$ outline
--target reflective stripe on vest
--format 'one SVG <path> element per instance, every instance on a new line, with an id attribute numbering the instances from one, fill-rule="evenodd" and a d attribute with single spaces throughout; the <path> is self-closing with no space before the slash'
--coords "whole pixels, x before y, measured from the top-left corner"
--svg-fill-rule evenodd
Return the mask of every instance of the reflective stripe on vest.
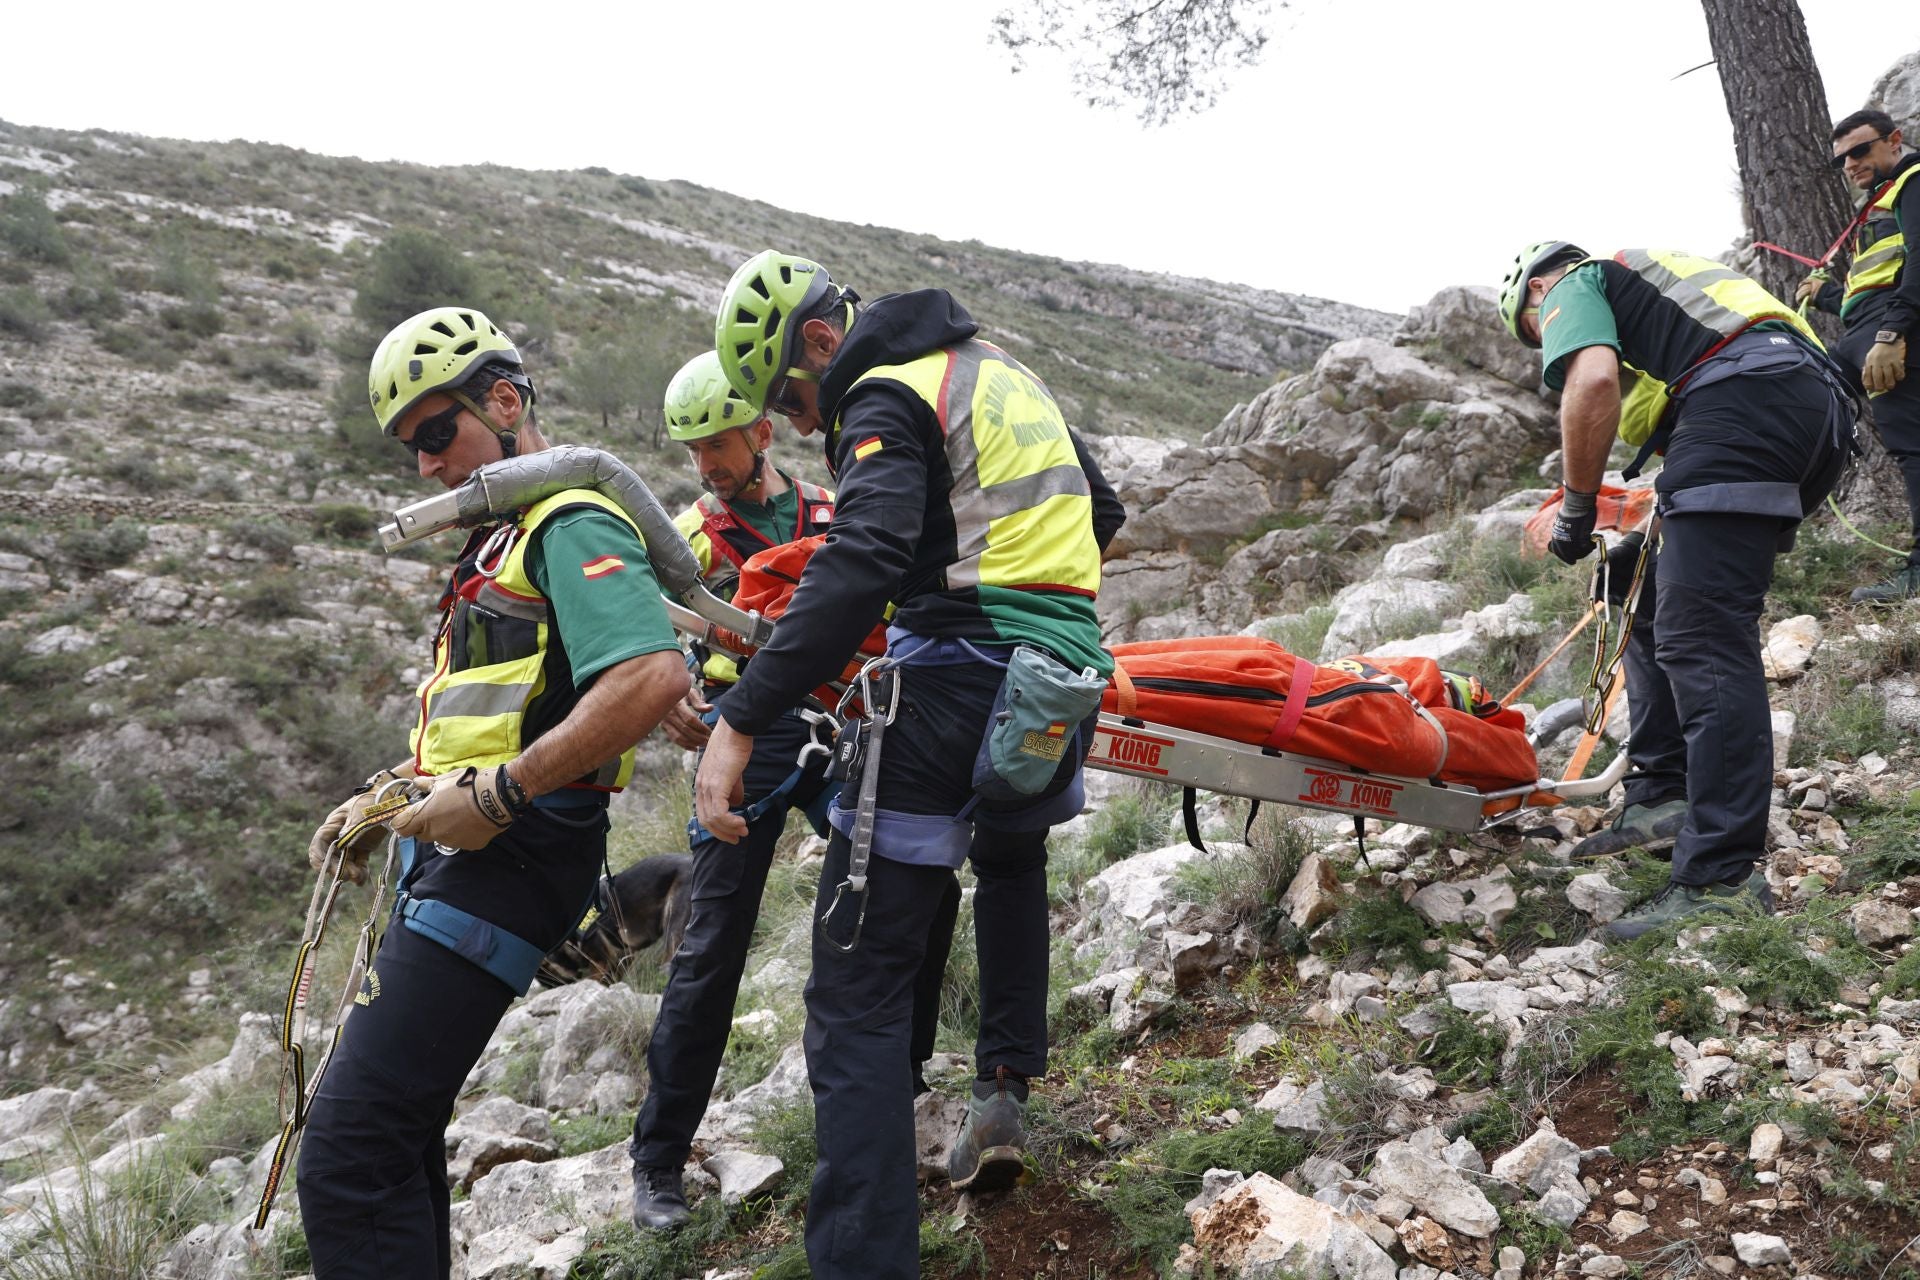
<path id="1" fill-rule="evenodd" d="M 1695 367 L 1753 325 L 1770 320 L 1788 323 L 1818 350 L 1824 349 L 1807 321 L 1750 278 L 1715 261 L 1666 250 L 1644 249 L 1620 250 L 1613 259 L 1655 287 L 1664 297 L 1678 305 L 1689 318 L 1720 336 Z M 1670 404 L 1672 387 L 1623 360 L 1622 367 L 1634 377 L 1624 388 L 1619 436 L 1629 444 L 1642 445 L 1658 430 Z"/>
<path id="2" fill-rule="evenodd" d="M 435 643 L 435 668 L 418 689 L 421 712 L 411 738 L 420 773 L 437 776 L 473 765 L 483 767 L 509 762 L 524 751 L 523 725 L 549 695 L 551 610 L 531 578 L 525 555 L 540 524 L 558 512 L 588 506 L 608 511 L 632 527 L 632 522 L 614 502 L 588 490 L 569 490 L 531 506 L 516 518 L 512 543 L 490 579 L 476 569 L 456 586 Z M 572 785 L 618 791 L 629 780 L 634 765 L 631 748 Z"/>
<path id="3" fill-rule="evenodd" d="M 948 500 L 956 536 L 956 557 L 943 571 L 949 589 L 979 586 L 1065 592 L 1090 598 L 1098 593 L 1101 560 L 1092 533 L 1091 490 L 1056 402 L 1041 382 L 1008 354 L 983 341 L 969 340 L 900 365 L 875 367 L 855 382 L 879 377 L 905 385 L 929 405 L 942 428 L 953 485 Z"/>
<path id="4" fill-rule="evenodd" d="M 1895 202 L 1905 183 L 1920 171 L 1920 163 L 1910 166 L 1882 188 L 1871 201 L 1871 212 L 1854 236 L 1853 251 L 1841 307 L 1842 317 L 1866 293 L 1894 286 L 1898 282 L 1906 255 L 1903 235 L 1893 210 Z"/>

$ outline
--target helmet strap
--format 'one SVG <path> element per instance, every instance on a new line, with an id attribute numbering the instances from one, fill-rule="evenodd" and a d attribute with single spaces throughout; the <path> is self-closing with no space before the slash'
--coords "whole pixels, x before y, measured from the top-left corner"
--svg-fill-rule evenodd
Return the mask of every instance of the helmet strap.
<path id="1" fill-rule="evenodd" d="M 742 492 L 758 489 L 762 484 L 767 455 L 765 450 L 756 450 L 753 469 L 749 479 L 742 487 Z"/>

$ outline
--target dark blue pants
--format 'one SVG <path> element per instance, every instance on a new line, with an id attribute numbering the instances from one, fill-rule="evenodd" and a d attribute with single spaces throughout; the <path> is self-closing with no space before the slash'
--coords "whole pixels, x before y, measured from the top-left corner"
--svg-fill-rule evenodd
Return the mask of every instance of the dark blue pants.
<path id="1" fill-rule="evenodd" d="M 316 1280 L 443 1280 L 451 1270 L 444 1132 L 461 1088 L 515 994 L 504 982 L 446 948 L 399 925 L 389 926 L 320 1085 L 301 1140 L 296 1187 Z M 557 945 L 578 919 L 603 859 L 607 826 L 604 808 L 595 805 L 561 814 L 536 808 L 483 850 L 445 856 L 426 851 L 407 882 L 417 896 L 443 899 L 502 925 L 536 945 Z"/>
<path id="2" fill-rule="evenodd" d="M 299 1152 L 297 1191 L 314 1272 L 318 1280 L 430 1280 L 450 1275 L 445 1131 L 456 1096 L 514 995 L 502 982 L 445 948 L 404 928 L 390 928 L 383 939 L 362 995 L 368 1002 L 354 1008 L 313 1105 Z"/>
<path id="3" fill-rule="evenodd" d="M 1773 773 L 1771 723 L 1758 626 L 1783 522 L 1772 516 L 1687 514 L 1666 519 L 1643 605 L 1625 660 L 1631 719 L 1631 772 L 1625 786 L 1628 804 L 1648 804 L 1683 794 L 1688 799 L 1688 816 L 1673 853 L 1672 880 L 1691 886 L 1745 877 L 1764 852 Z"/>
<path id="4" fill-rule="evenodd" d="M 775 847 L 793 808 L 805 809 L 825 784 L 813 775 L 796 787 L 785 806 L 777 804 L 750 825 L 746 839 L 732 846 L 710 838 L 694 842 L 690 916 L 682 943 L 671 964 L 668 982 L 648 1047 L 648 1094 L 636 1116 L 630 1152 L 637 1167 L 680 1168 L 688 1159 L 693 1137 L 706 1110 L 729 1037 L 736 1000 Z M 948 871 L 924 964 L 915 978 L 910 1062 L 916 1066 L 932 1056 L 937 1027 L 941 983 L 960 899 L 957 879 Z M 802 720 L 788 716 L 758 738 L 743 781 L 746 799 L 751 803 L 773 792 L 790 774 L 806 736 Z"/>
<path id="5" fill-rule="evenodd" d="M 874 856 L 869 866 L 869 897 L 858 949 L 843 953 L 814 932 L 805 1039 L 819 1150 L 806 1217 L 806 1248 L 814 1280 L 899 1280 L 918 1276 L 919 1209 L 908 1047 L 916 977 L 923 969 L 950 871 Z M 1046 1001 L 1049 960 L 1045 830 L 1015 833 L 992 828 L 992 814 L 977 811 L 969 857 L 977 879 L 973 911 L 980 972 L 980 1027 L 974 1060 L 980 1074 L 1002 1066 L 1024 1077 L 1044 1074 L 1046 1059 Z M 956 813 L 971 795 L 971 769 L 1002 675 L 994 667 L 908 667 L 903 674 L 902 710 L 885 736 L 879 779 L 879 807 L 917 813 Z M 837 832 L 830 841 L 816 904 L 816 918 L 825 911 L 847 872 L 850 844 Z M 1049 791 L 1066 787 L 1080 761 L 1068 760 Z M 852 915 L 836 915 L 834 936 L 845 940 Z"/>
<path id="6" fill-rule="evenodd" d="M 1909 556 L 1910 563 L 1920 563 L 1920 341 L 1909 342 L 1907 375 L 1891 390 L 1868 400 L 1880 440 L 1902 474 L 1913 526 L 1913 548 Z M 1883 325 L 1876 318 L 1856 319 L 1834 352 L 1857 385 L 1860 367 L 1873 343 L 1872 336 Z"/>

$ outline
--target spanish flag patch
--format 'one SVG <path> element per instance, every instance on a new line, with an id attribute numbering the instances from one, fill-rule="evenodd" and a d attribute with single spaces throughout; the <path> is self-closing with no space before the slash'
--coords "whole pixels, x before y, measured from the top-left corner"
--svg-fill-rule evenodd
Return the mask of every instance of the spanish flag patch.
<path id="1" fill-rule="evenodd" d="M 611 554 L 606 554 L 582 563 L 581 569 L 584 577 L 590 580 L 598 579 L 622 571 L 626 567 L 623 559 Z"/>
<path id="2" fill-rule="evenodd" d="M 1057 737 L 1062 736 L 1066 733 L 1067 725 L 1065 721 L 1055 721 L 1051 722 L 1047 730 L 1047 734 L 1052 737 Z"/>
<path id="3" fill-rule="evenodd" d="M 1540 321 L 1540 328 L 1543 334 L 1545 329 L 1561 314 L 1562 307 L 1557 306 Z"/>
<path id="4" fill-rule="evenodd" d="M 870 437 L 856 445 L 853 451 L 854 459 L 860 460 L 880 451 L 883 446 L 882 441 L 876 437 Z"/>

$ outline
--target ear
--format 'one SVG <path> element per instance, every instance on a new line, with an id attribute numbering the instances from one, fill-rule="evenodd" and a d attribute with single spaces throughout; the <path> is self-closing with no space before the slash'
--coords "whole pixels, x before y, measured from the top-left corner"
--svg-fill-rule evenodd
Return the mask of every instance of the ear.
<path id="1" fill-rule="evenodd" d="M 1901 129 L 1896 128 L 1888 134 L 1887 139 L 1897 152 L 1903 148 L 1903 133 Z"/>
<path id="2" fill-rule="evenodd" d="M 494 411 L 498 420 L 506 425 L 509 430 L 516 427 L 525 405 L 515 385 L 503 378 L 493 381 L 486 400 L 486 406 Z"/>
<path id="3" fill-rule="evenodd" d="M 831 359 L 842 339 L 841 332 L 823 319 L 816 317 L 804 322 L 801 331 L 802 341 L 809 352 L 823 359 Z"/>
<path id="4" fill-rule="evenodd" d="M 773 432 L 773 425 L 770 418 L 762 417 L 752 428 L 751 439 L 756 452 L 764 452 L 770 448 Z"/>

